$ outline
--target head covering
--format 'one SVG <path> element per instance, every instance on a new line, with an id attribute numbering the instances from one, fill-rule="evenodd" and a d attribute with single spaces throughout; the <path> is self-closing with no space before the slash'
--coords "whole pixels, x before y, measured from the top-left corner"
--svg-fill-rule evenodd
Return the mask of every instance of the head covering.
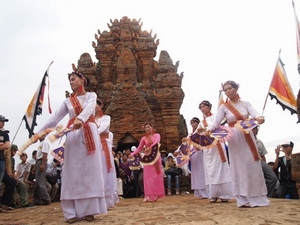
<path id="1" fill-rule="evenodd" d="M 286 141 L 282 144 L 280 145 L 285 146 L 289 146 L 293 148 L 294 147 L 294 143 L 291 141 Z"/>
<path id="2" fill-rule="evenodd" d="M 161 150 L 160 153 L 167 153 L 167 151 L 165 150 Z"/>
<path id="3" fill-rule="evenodd" d="M 132 146 L 131 148 L 131 152 L 134 152 L 136 150 L 136 146 Z"/>
<path id="4" fill-rule="evenodd" d="M 18 146 L 16 144 L 12 144 L 10 149 L 13 151 L 18 151 Z"/>
<path id="5" fill-rule="evenodd" d="M 199 108 L 200 108 L 202 104 L 203 105 L 207 106 L 211 108 L 212 106 L 212 105 L 209 101 L 205 100 L 204 100 L 199 104 Z"/>
<path id="6" fill-rule="evenodd" d="M 0 115 L 0 121 L 8 122 L 9 120 L 6 118 L 4 117 L 6 116 Z"/>
<path id="7" fill-rule="evenodd" d="M 76 69 L 76 70 L 68 74 L 68 78 L 70 81 L 70 76 L 73 75 L 75 75 L 79 77 L 80 78 L 85 79 L 84 86 L 88 86 L 90 83 L 90 82 L 89 78 L 82 73 L 80 72 Z"/>
<path id="8" fill-rule="evenodd" d="M 196 117 L 193 117 L 190 122 L 193 122 L 191 121 L 198 123 L 199 124 L 200 123 L 200 119 Z"/>
<path id="9" fill-rule="evenodd" d="M 167 157 L 167 158 L 172 157 L 174 159 L 175 159 L 174 155 L 171 153 L 169 153 Z"/>
<path id="10" fill-rule="evenodd" d="M 150 125 L 152 127 L 154 126 L 149 122 L 145 122 L 143 126 L 144 128 L 146 125 Z"/>
<path id="11" fill-rule="evenodd" d="M 102 100 L 98 99 L 96 100 L 98 101 L 96 101 L 98 105 L 102 105 L 104 108 L 104 104 Z"/>
<path id="12" fill-rule="evenodd" d="M 230 80 L 228 81 L 227 81 L 223 84 L 222 85 L 223 90 L 225 85 L 230 85 L 234 88 L 238 90 L 239 86 L 240 85 L 235 82 Z"/>

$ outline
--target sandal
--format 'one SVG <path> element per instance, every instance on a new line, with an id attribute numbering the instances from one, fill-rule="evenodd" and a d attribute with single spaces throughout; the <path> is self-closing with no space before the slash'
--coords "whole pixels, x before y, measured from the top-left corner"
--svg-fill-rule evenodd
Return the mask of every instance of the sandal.
<path id="1" fill-rule="evenodd" d="M 248 202 L 247 204 L 245 204 L 239 207 L 240 208 L 250 208 L 250 206 Z"/>
<path id="2" fill-rule="evenodd" d="M 78 221 L 78 218 L 74 217 L 75 218 L 71 218 L 66 221 L 66 222 L 70 224 L 74 223 Z"/>
<path id="3" fill-rule="evenodd" d="M 218 198 L 212 198 L 210 201 L 210 203 L 216 203 Z"/>
<path id="4" fill-rule="evenodd" d="M 7 210 L 0 208 L 0 213 L 4 213 L 8 211 Z"/>
<path id="5" fill-rule="evenodd" d="M 207 199 L 207 197 L 204 197 L 200 196 L 199 199 L 204 200 L 202 199 Z"/>
<path id="6" fill-rule="evenodd" d="M 228 203 L 228 199 L 221 199 L 221 202 L 224 203 Z"/>
<path id="7" fill-rule="evenodd" d="M 89 215 L 85 217 L 85 220 L 89 222 L 93 221 L 94 220 L 94 216 L 93 215 Z"/>
<path id="8" fill-rule="evenodd" d="M 15 208 L 5 205 L 4 206 L 3 204 L 2 209 L 7 211 L 8 210 L 14 210 Z"/>

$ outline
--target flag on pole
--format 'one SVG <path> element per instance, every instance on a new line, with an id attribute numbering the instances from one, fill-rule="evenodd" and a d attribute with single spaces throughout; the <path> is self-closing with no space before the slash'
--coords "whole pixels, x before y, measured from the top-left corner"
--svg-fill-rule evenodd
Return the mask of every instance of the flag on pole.
<path id="1" fill-rule="evenodd" d="M 298 72 L 300 75 L 300 25 L 296 12 L 294 1 L 292 1 L 293 8 L 294 12 L 296 27 L 296 37 L 297 49 L 298 65 Z M 300 123 L 300 89 L 299 89 L 297 97 L 297 106 L 298 122 L 296 123 Z"/>
<path id="2" fill-rule="evenodd" d="M 275 98 L 277 102 L 277 104 L 279 104 L 282 106 L 283 110 L 288 109 L 291 113 L 292 114 L 297 114 L 297 108 L 296 99 L 294 94 L 288 81 L 284 67 L 284 65 L 279 55 L 277 62 L 273 76 L 269 90 L 269 93 L 268 93 L 271 98 L 271 99 Z"/>
<path id="3" fill-rule="evenodd" d="M 217 108 L 218 108 L 223 104 L 225 103 L 224 98 L 223 84 L 222 82 L 221 87 L 219 91 L 218 105 Z M 223 125 L 227 123 L 227 121 L 225 117 L 224 118 L 221 123 L 221 125 Z"/>
<path id="4" fill-rule="evenodd" d="M 297 49 L 298 65 L 298 71 L 300 74 L 300 24 L 296 13 L 294 1 L 292 1 L 293 8 L 294 12 L 296 27 L 296 35 Z"/>
<path id="5" fill-rule="evenodd" d="M 43 106 L 46 83 L 47 79 L 48 81 L 48 90 L 49 88 L 49 79 L 48 75 L 49 73 L 49 69 L 53 62 L 54 61 L 52 61 L 46 71 L 41 82 L 33 96 L 28 106 L 24 116 L 23 119 L 25 121 L 26 129 L 28 130 L 29 134 L 29 139 L 33 134 L 34 136 L 34 127 L 37 125 L 36 120 L 37 115 L 41 115 Z M 52 113 L 51 106 L 50 108 L 49 89 L 48 92 L 48 109 L 50 114 Z"/>
<path id="6" fill-rule="evenodd" d="M 219 92 L 218 107 L 218 108 L 223 104 L 225 103 L 224 98 L 223 90 L 220 90 Z"/>

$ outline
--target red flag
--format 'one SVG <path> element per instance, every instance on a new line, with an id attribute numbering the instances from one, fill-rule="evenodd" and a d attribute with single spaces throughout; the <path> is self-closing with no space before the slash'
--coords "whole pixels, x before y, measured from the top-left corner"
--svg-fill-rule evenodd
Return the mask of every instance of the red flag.
<path id="1" fill-rule="evenodd" d="M 277 62 L 273 76 L 273 78 L 270 86 L 269 93 L 268 93 L 271 98 L 271 99 L 275 98 L 277 102 L 277 104 L 279 104 L 282 106 L 283 110 L 288 109 L 291 113 L 292 114 L 297 114 L 297 107 L 296 100 L 295 96 L 287 79 L 286 73 L 284 67 L 284 65 L 279 56 Z"/>
<path id="2" fill-rule="evenodd" d="M 34 94 L 28 106 L 24 116 L 23 119 L 25 121 L 26 129 L 28 130 L 29 134 L 29 139 L 34 133 L 34 127 L 37 125 L 36 120 L 36 116 L 42 114 L 42 110 L 43 106 L 45 89 L 46 83 L 48 76 L 49 69 L 53 62 L 54 61 L 52 61 L 46 71 L 40 84 L 38 88 Z M 48 109 L 50 114 L 52 113 L 50 105 L 49 96 L 49 90 L 48 93 Z M 48 81 L 49 83 L 49 78 Z"/>

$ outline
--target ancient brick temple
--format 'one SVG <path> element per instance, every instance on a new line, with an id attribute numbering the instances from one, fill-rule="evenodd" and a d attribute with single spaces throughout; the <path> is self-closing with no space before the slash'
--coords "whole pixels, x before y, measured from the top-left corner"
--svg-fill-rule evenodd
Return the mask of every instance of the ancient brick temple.
<path id="1" fill-rule="evenodd" d="M 111 116 L 111 130 L 114 134 L 114 145 L 118 150 L 122 150 L 128 146 L 137 145 L 140 139 L 144 134 L 144 130 L 141 126 L 147 121 L 153 123 L 155 130 L 161 134 L 161 148 L 170 151 L 174 151 L 181 143 L 181 139 L 187 136 L 187 126 L 184 118 L 180 113 L 180 109 L 184 97 L 184 93 L 181 87 L 183 77 L 183 73 L 177 74 L 178 62 L 174 64 L 167 51 L 161 51 L 157 62 L 154 59 L 160 39 L 156 39 L 156 35 L 152 36 L 152 31 L 149 32 L 142 29 L 142 24 L 140 20 L 124 17 L 120 20 L 116 19 L 108 24 L 109 30 L 95 34 L 96 41 L 92 42 L 98 62 L 94 63 L 88 53 L 83 53 L 78 61 L 77 68 L 91 79 L 90 90 L 96 92 L 106 105 L 105 113 Z"/>
<path id="2" fill-rule="evenodd" d="M 292 178 L 296 181 L 296 185 L 298 190 L 298 195 L 300 199 L 300 153 L 294 153 L 296 154 L 292 154 L 291 162 L 292 166 Z"/>

